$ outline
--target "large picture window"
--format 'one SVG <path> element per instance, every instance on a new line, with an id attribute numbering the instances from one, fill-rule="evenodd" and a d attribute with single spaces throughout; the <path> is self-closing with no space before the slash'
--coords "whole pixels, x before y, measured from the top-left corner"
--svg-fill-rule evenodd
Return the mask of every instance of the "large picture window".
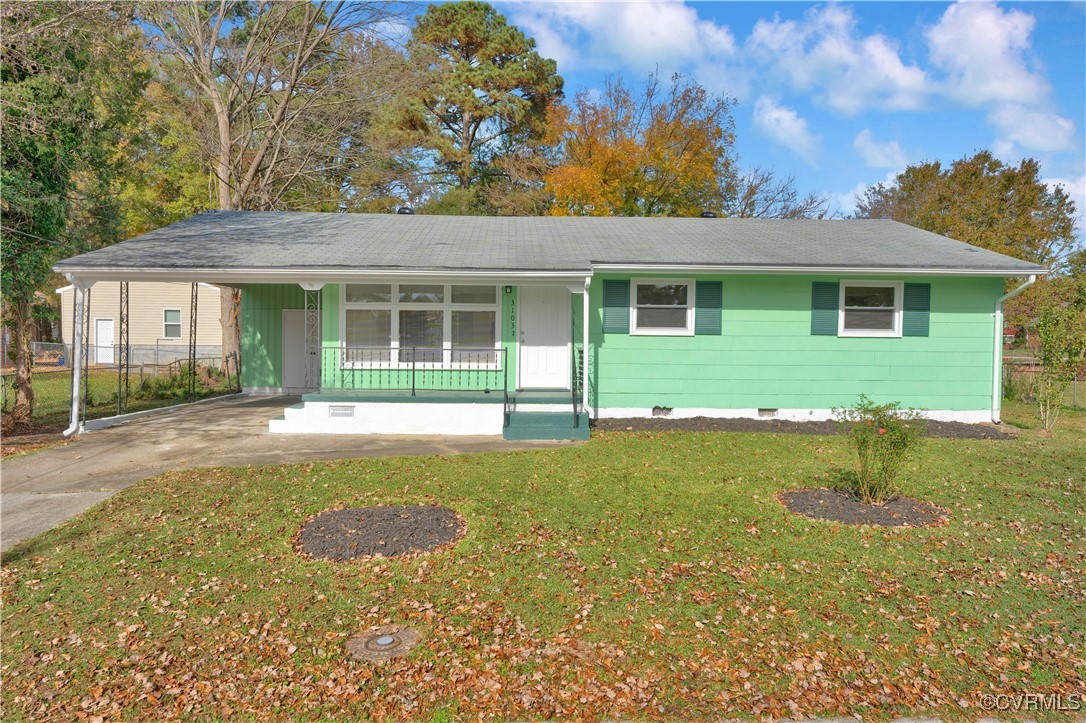
<path id="1" fill-rule="evenodd" d="M 344 284 L 342 333 L 345 364 L 372 364 L 450 366 L 458 368 L 477 366 L 492 366 L 497 364 L 499 300 L 498 288 L 494 286 L 422 283 Z"/>
<path id="2" fill-rule="evenodd" d="M 901 336 L 901 328 L 903 283 L 894 281 L 842 281 L 840 285 L 839 316 L 839 336 Z"/>
<path id="3" fill-rule="evenodd" d="M 688 279 L 650 279 L 648 280 L 634 280 L 631 284 L 631 334 L 654 335 L 693 335 L 695 283 Z"/>

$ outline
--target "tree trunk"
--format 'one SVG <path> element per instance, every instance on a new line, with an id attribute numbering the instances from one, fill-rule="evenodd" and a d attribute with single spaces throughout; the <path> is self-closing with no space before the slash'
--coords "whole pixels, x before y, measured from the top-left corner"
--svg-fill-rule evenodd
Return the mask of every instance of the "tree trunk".
<path id="1" fill-rule="evenodd" d="M 229 287 L 220 287 L 220 301 L 222 333 L 222 346 L 221 353 L 223 370 L 229 362 L 232 372 L 240 373 L 241 350 L 240 345 L 240 327 L 239 323 L 241 290 Z M 235 359 L 239 366 L 235 368 Z"/>
<path id="2" fill-rule="evenodd" d="M 17 300 L 12 303 L 13 317 L 13 330 L 15 349 L 15 399 L 13 409 L 9 417 L 10 428 L 5 430 L 6 433 L 23 433 L 32 430 L 33 400 L 34 396 L 32 382 L 32 354 L 30 342 L 31 311 L 29 301 Z"/>

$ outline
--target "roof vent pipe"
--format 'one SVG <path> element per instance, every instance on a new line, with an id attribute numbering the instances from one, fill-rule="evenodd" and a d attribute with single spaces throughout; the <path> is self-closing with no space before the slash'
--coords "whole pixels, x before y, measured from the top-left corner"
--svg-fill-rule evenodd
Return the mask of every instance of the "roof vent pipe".
<path id="1" fill-rule="evenodd" d="M 397 215 L 414 215 L 415 211 L 409 206 L 403 206 L 398 208 L 396 212 Z"/>
<path id="2" fill-rule="evenodd" d="M 701 213 L 700 216 L 702 218 L 717 218 L 717 214 L 715 212 L 706 210 Z"/>

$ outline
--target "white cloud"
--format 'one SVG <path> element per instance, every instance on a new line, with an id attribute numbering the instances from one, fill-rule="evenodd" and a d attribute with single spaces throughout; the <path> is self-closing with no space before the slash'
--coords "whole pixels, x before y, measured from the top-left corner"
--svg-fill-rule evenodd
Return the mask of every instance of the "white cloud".
<path id="1" fill-rule="evenodd" d="M 937 24 L 926 32 L 932 62 L 947 72 L 944 91 L 961 102 L 974 106 L 995 101 L 1035 102 L 1045 97 L 1050 87 L 1043 75 L 1030 69 L 1027 54 L 1031 47 L 1030 35 L 1035 25 L 1035 17 L 1015 8 L 1004 12 L 995 3 L 979 2 L 957 2 L 947 9 Z"/>
<path id="2" fill-rule="evenodd" d="M 799 116 L 795 110 L 779 104 L 767 96 L 761 96 L 756 101 L 754 111 L 754 123 L 764 134 L 778 143 L 790 149 L 809 163 L 813 164 L 818 154 L 819 137 L 810 131 L 806 120 Z"/>
<path id="3" fill-rule="evenodd" d="M 902 61 L 896 44 L 882 33 L 862 36 L 856 32 L 856 21 L 850 9 L 838 6 L 809 9 L 802 23 L 790 20 L 758 20 L 746 44 L 753 57 L 781 73 L 796 89 L 814 92 L 829 106 L 843 113 L 854 114 L 870 107 L 889 109 L 918 109 L 922 104 L 930 84 L 923 70 Z"/>
<path id="4" fill-rule="evenodd" d="M 734 55 L 737 45 L 728 27 L 699 17 L 696 9 L 681 2 L 539 2 L 510 4 L 507 8 L 511 21 L 535 38 L 541 53 L 558 61 L 560 67 L 575 64 L 614 70 L 629 66 L 650 70 L 658 64 L 675 69 L 721 61 Z"/>
<path id="5" fill-rule="evenodd" d="M 995 147 L 1012 147 L 1016 145 L 1031 151 L 1052 152 L 1072 150 L 1075 145 L 1075 126 L 1072 121 L 1057 114 L 1035 109 L 1016 103 L 998 104 L 989 115 L 989 122 L 1002 134 Z"/>
<path id="6" fill-rule="evenodd" d="M 878 168 L 884 168 L 903 169 L 907 163 L 907 157 L 897 141 L 880 142 L 875 140 L 869 129 L 863 129 L 854 137 L 853 146 L 860 157 L 869 167 Z"/>

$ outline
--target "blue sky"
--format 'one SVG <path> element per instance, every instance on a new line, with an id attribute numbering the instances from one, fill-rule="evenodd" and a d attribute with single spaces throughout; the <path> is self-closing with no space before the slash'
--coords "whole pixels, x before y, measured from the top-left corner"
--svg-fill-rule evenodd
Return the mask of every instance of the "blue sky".
<path id="1" fill-rule="evenodd" d="M 691 75 L 709 89 L 736 97 L 737 150 L 744 164 L 773 168 L 779 175 L 794 175 L 800 190 L 831 194 L 835 211 L 850 213 L 856 193 L 903 170 L 906 164 L 929 160 L 950 161 L 988 147 L 1006 162 L 1038 157 L 1045 179 L 1065 184 L 1082 210 L 1086 209 L 1086 2 L 1065 3 L 915 2 L 874 2 L 815 4 L 800 2 L 503 2 L 495 7 L 537 41 L 541 53 L 556 60 L 569 97 L 581 89 L 598 89 L 607 75 L 618 75 L 636 85 L 655 68 L 665 77 L 676 71 Z"/>

